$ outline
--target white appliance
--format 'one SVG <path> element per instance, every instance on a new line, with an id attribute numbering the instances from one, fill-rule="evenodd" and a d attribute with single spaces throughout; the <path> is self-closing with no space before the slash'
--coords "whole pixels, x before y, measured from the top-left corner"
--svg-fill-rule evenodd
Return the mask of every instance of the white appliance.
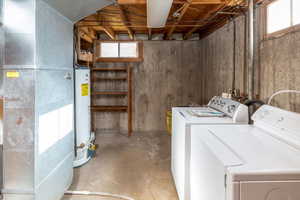
<path id="1" fill-rule="evenodd" d="M 220 126 L 207 126 L 205 127 L 196 125 L 191 127 L 190 173 L 189 188 L 187 200 L 199 200 L 203 199 L 208 200 L 300 200 L 300 114 L 293 113 L 270 106 L 264 105 L 253 115 L 254 125 Z"/>
<path id="2" fill-rule="evenodd" d="M 249 119 L 248 114 L 248 107 L 233 100 L 220 97 L 214 97 L 208 104 L 208 106 L 204 107 L 176 107 L 172 109 L 172 134 L 171 167 L 173 177 L 179 198 L 181 200 L 186 200 L 185 196 L 187 187 L 186 179 L 186 175 L 189 169 L 187 159 L 188 152 L 186 152 L 190 150 L 190 140 L 187 140 L 188 135 L 190 135 L 190 130 L 192 125 L 199 124 L 204 126 L 212 124 L 215 125 L 219 125 L 226 124 L 230 125 L 235 124 L 247 124 Z"/>
<path id="3" fill-rule="evenodd" d="M 75 119 L 76 135 L 76 156 L 73 166 L 77 167 L 81 166 L 89 161 L 90 157 L 88 152 L 89 146 L 94 139 L 95 135 L 91 133 L 90 106 L 91 99 L 90 92 L 90 70 L 87 68 L 77 68 L 75 71 L 75 102 L 76 108 L 75 115 L 76 121 Z"/>

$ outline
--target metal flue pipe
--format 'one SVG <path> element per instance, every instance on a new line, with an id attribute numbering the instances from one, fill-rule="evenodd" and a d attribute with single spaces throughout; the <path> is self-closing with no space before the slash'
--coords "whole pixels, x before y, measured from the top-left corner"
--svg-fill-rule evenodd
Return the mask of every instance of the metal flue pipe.
<path id="1" fill-rule="evenodd" d="M 248 0 L 249 7 L 248 14 L 248 56 L 247 62 L 248 70 L 248 91 L 249 99 L 252 100 L 255 98 L 254 95 L 254 53 L 254 0 Z"/>

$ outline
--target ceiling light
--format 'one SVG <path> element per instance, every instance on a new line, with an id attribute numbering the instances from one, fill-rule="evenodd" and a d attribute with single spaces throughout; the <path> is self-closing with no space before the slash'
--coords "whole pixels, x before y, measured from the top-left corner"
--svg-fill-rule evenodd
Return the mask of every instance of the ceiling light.
<path id="1" fill-rule="evenodd" d="M 147 0 L 147 26 L 150 28 L 160 28 L 165 27 L 170 11 L 173 1 L 174 0 Z"/>

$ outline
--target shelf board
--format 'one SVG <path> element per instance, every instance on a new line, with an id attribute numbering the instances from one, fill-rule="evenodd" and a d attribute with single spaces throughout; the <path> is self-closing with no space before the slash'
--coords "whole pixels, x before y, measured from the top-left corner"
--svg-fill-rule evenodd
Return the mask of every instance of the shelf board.
<path id="1" fill-rule="evenodd" d="M 127 106 L 123 106 L 117 105 L 119 106 L 115 105 L 117 106 L 93 106 L 91 107 L 92 111 L 97 112 L 110 112 L 108 111 L 114 112 L 123 111 L 121 112 L 126 112 L 128 108 Z"/>
<path id="2" fill-rule="evenodd" d="M 93 81 L 126 81 L 127 79 L 127 77 L 103 77 L 99 78 L 93 78 Z"/>
<path id="3" fill-rule="evenodd" d="M 127 70 L 127 68 L 121 67 L 123 68 L 117 67 L 119 68 L 92 68 L 93 71 L 109 72 L 111 71 L 118 72 L 126 72 Z"/>
<path id="4" fill-rule="evenodd" d="M 93 62 L 93 54 L 86 54 L 80 53 L 78 57 L 78 60 L 88 62 Z"/>
<path id="5" fill-rule="evenodd" d="M 127 95 L 128 93 L 128 91 L 95 91 L 91 94 L 94 95 Z"/>

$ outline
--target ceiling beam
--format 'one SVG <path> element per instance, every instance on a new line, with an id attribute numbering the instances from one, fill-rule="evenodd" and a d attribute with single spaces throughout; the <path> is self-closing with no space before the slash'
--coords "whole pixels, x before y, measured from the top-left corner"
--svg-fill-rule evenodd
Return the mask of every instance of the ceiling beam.
<path id="1" fill-rule="evenodd" d="M 93 43 L 93 40 L 88 34 L 81 30 L 79 30 L 78 33 L 79 37 L 86 41 L 86 42 Z"/>
<path id="2" fill-rule="evenodd" d="M 93 27 L 82 27 L 78 29 L 80 30 L 79 31 L 83 32 L 84 33 L 89 36 L 89 38 L 93 39 L 94 40 L 98 39 L 97 38 L 97 35 L 95 29 L 94 31 Z"/>
<path id="3" fill-rule="evenodd" d="M 194 5 L 204 5 L 217 4 L 221 4 L 224 2 L 221 0 L 195 0 L 191 3 Z M 141 4 L 146 4 L 147 2 L 147 0 L 118 0 L 118 4 L 123 5 L 129 5 L 136 4 L 134 5 Z M 187 3 L 185 1 L 173 0 L 173 4 L 183 4 Z"/>
<path id="4" fill-rule="evenodd" d="M 224 3 L 217 6 L 213 9 L 209 10 L 203 17 L 202 15 L 200 19 L 195 25 L 195 27 L 194 27 L 183 36 L 184 40 L 189 39 L 195 31 L 197 31 L 199 28 L 200 27 L 205 25 L 210 17 L 218 11 L 223 9 L 227 4 L 223 2 Z"/>
<path id="5" fill-rule="evenodd" d="M 102 27 L 104 27 L 103 25 L 99 25 L 99 23 L 91 22 L 80 22 L 75 26 L 78 27 L 91 27 L 98 31 L 100 30 L 101 32 L 104 28 Z M 203 27 L 203 24 L 199 23 L 200 24 L 178 24 L 177 27 Z M 131 25 L 127 25 L 127 27 L 132 28 L 143 28 L 147 29 L 148 28 L 147 25 L 139 24 L 133 24 Z M 122 24 L 117 24 L 113 25 L 105 25 L 105 27 L 124 27 L 124 25 Z M 168 24 L 164 27 L 169 28 L 170 28 L 174 26 L 174 24 Z M 144 31 L 147 32 L 147 30 Z"/>
<path id="6" fill-rule="evenodd" d="M 102 28 L 105 33 L 113 40 L 116 40 L 116 35 L 113 29 L 107 26 L 103 26 Z"/>
<path id="7" fill-rule="evenodd" d="M 116 38 L 116 35 L 114 31 L 111 27 L 105 26 L 101 26 L 100 28 L 113 40 L 117 39 Z M 100 25 L 101 23 L 101 13 L 99 12 L 97 12 L 97 19 L 99 22 Z"/>
<path id="8" fill-rule="evenodd" d="M 98 31 L 97 28 L 103 30 L 103 26 L 93 23 L 82 23 L 76 26 L 79 27 L 91 27 Z M 178 24 L 177 27 L 198 27 L 198 28 L 203 26 L 203 24 Z M 148 28 L 147 25 L 128 25 L 129 28 L 143 28 L 147 29 Z M 108 27 L 124 27 L 123 23 L 122 25 L 115 25 L 105 26 Z M 169 27 L 169 28 L 173 27 L 173 24 L 168 25 L 164 26 L 167 28 Z M 147 30 L 144 31 L 147 32 Z M 127 30 L 126 31 L 127 33 Z"/>
<path id="9" fill-rule="evenodd" d="M 130 25 L 130 23 L 128 23 L 128 19 L 126 15 L 123 7 L 121 7 L 123 6 L 118 4 L 117 7 L 119 8 L 120 12 L 120 16 L 123 23 L 125 27 L 126 28 L 130 38 L 132 40 L 134 39 L 134 35 L 132 30 L 131 29 L 128 25 Z"/>
<path id="10" fill-rule="evenodd" d="M 180 14 L 179 14 L 178 18 L 177 18 L 175 23 L 173 25 L 169 30 L 165 36 L 165 39 L 170 39 L 172 35 L 176 28 L 176 27 L 180 22 L 190 6 L 193 0 L 187 0 L 186 3 L 185 2 L 181 8 Z"/>

